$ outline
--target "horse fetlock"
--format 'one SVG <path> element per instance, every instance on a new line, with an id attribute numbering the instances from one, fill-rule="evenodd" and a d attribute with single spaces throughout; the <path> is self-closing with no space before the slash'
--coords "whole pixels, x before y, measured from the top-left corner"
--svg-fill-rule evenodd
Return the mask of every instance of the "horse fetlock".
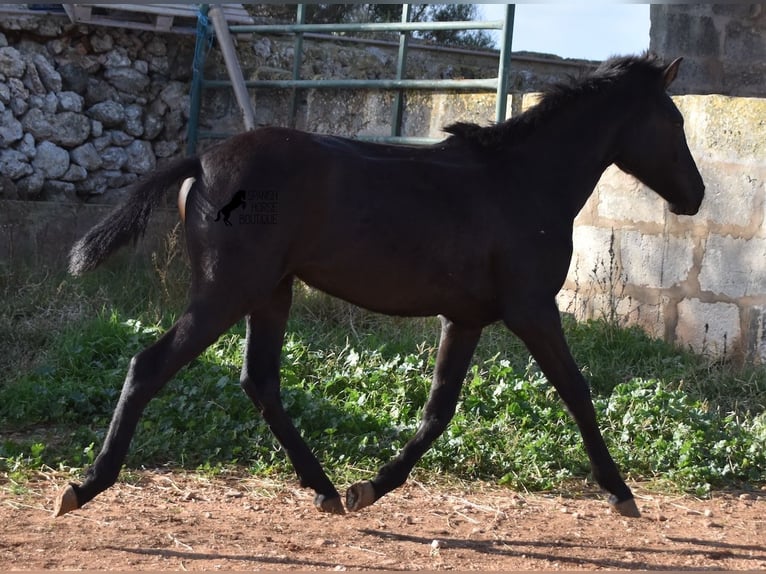
<path id="1" fill-rule="evenodd" d="M 54 510 L 54 517 L 58 517 L 81 507 L 75 490 L 74 485 L 70 484 L 60 493 L 57 499 Z"/>
<path id="2" fill-rule="evenodd" d="M 353 484 L 346 492 L 346 506 L 349 511 L 357 511 L 373 504 L 377 499 L 375 492 L 374 485 L 369 481 L 364 481 Z"/>
<path id="3" fill-rule="evenodd" d="M 616 496 L 612 495 L 609 498 L 609 502 L 613 509 L 621 515 L 626 517 L 637 518 L 641 516 L 640 512 L 633 497 L 623 500 L 618 500 Z"/>
<path id="4" fill-rule="evenodd" d="M 328 496 L 321 494 L 317 494 L 314 500 L 315 507 L 320 511 L 344 516 L 345 512 L 341 499 L 339 495 L 333 496 Z"/>

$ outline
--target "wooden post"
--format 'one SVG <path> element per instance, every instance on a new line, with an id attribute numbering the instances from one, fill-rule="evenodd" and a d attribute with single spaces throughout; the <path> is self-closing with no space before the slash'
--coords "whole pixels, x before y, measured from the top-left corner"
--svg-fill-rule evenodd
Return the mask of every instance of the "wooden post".
<path id="1" fill-rule="evenodd" d="M 245 127 L 248 131 L 255 128 L 254 112 L 252 106 L 230 32 L 224 15 L 219 5 L 211 5 L 209 13 L 222 53 L 237 101 L 243 113 Z"/>

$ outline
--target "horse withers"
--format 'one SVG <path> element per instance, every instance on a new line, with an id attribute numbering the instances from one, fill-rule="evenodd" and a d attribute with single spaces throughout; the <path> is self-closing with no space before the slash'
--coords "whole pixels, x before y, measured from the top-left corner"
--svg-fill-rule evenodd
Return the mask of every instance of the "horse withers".
<path id="1" fill-rule="evenodd" d="M 265 128 L 234 136 L 198 156 L 178 161 L 136 186 L 127 202 L 88 232 L 72 249 L 69 267 L 75 275 L 92 268 L 143 231 L 154 204 L 170 185 L 185 179 L 179 199 L 192 273 L 189 305 L 177 322 L 154 344 L 133 357 L 103 446 L 81 485 L 69 484 L 57 500 L 57 516 L 78 508 L 115 483 L 143 409 L 172 376 L 244 316 L 247 331 L 241 384 L 290 458 L 302 486 L 314 489 L 319 510 L 335 513 L 360 510 L 405 482 L 412 468 L 452 419 L 467 369 L 483 328 L 500 320 L 523 341 L 578 425 L 594 476 L 619 514 L 638 517 L 639 511 L 606 446 L 598 426 L 589 387 L 572 358 L 563 333 L 555 298 L 565 279 L 572 252 L 573 221 L 608 165 L 615 164 L 655 190 L 679 216 L 698 212 L 705 187 L 685 140 L 682 116 L 665 90 L 678 74 L 680 58 L 666 67 L 649 56 L 612 58 L 584 79 L 557 84 L 546 90 L 539 104 L 517 117 L 488 127 L 459 123 L 445 129 L 451 135 L 436 145 L 420 147 L 377 144 L 280 128 Z M 401 316 L 441 316 L 441 337 L 430 391 L 418 430 L 404 448 L 371 479 L 348 488 L 344 502 L 285 411 L 280 398 L 280 356 L 295 279 L 372 311 Z M 216 215 L 228 214 L 229 226 Z"/>

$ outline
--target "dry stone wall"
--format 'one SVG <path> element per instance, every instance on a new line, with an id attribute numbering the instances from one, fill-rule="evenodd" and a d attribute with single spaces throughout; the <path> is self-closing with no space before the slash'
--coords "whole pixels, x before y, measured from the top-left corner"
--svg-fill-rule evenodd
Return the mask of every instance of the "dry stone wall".
<path id="1" fill-rule="evenodd" d="M 171 42 L 172 38 L 118 29 L 91 29 L 70 25 L 50 26 L 51 19 L 30 21 L 31 30 L 15 30 L 5 22 L 6 29 L 0 33 L 0 199 L 114 202 L 124 188 L 155 168 L 158 160 L 180 156 L 189 110 L 188 86 L 193 43 Z"/>

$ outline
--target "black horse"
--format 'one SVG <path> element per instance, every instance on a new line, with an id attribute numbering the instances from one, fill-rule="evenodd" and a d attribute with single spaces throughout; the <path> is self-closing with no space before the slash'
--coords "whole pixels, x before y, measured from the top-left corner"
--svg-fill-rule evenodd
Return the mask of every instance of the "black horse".
<path id="1" fill-rule="evenodd" d="M 241 384 L 285 450 L 303 486 L 316 491 L 315 505 L 322 511 L 344 513 L 341 497 L 285 412 L 280 397 L 280 357 L 294 278 L 367 309 L 402 316 L 440 315 L 442 330 L 431 390 L 416 434 L 372 480 L 353 484 L 346 493 L 346 509 L 359 510 L 404 483 L 410 471 L 451 420 L 464 377 L 483 328 L 499 320 L 522 339 L 578 424 L 595 478 L 619 513 L 638 517 L 638 507 L 610 455 L 598 427 L 589 388 L 572 357 L 563 334 L 555 298 L 567 274 L 572 250 L 572 224 L 606 167 L 613 163 L 645 183 L 668 202 L 671 213 L 695 215 L 703 199 L 704 184 L 686 143 L 682 116 L 665 90 L 677 75 L 680 59 L 665 67 L 649 56 L 610 59 L 588 77 L 549 88 L 537 106 L 508 121 L 488 127 L 459 123 L 446 129 L 452 136 L 430 147 L 382 145 L 279 128 L 267 128 L 240 134 L 195 157 L 181 160 L 135 188 L 129 200 L 86 234 L 72 249 L 70 267 L 75 275 L 92 268 L 143 231 L 152 206 L 170 185 L 186 178 L 179 199 L 192 269 L 189 307 L 165 335 L 133 358 L 103 447 L 81 485 L 71 484 L 59 495 L 57 516 L 82 506 L 115 482 L 144 407 L 180 368 L 191 361 L 241 317 L 246 317 L 247 337 Z M 241 189 L 270 197 L 279 217 L 276 224 L 259 224 L 257 219 L 242 218 L 229 227 L 212 223 L 212 216 Z"/>

